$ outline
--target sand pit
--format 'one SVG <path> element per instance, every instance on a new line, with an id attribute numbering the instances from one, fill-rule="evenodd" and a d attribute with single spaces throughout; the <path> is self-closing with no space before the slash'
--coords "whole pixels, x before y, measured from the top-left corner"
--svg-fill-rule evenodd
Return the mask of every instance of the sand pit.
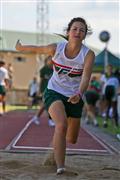
<path id="1" fill-rule="evenodd" d="M 58 179 L 65 180 L 118 180 L 120 176 L 120 155 L 109 155 L 105 156 L 87 155 L 80 155 L 66 156 L 66 163 L 67 171 L 65 174 L 61 175 L 56 175 L 56 170 L 55 166 L 43 166 L 43 159 L 45 155 L 40 153 L 35 154 L 27 153 L 29 154 L 23 153 L 8 153 L 0 152 L 0 180 L 60 180 Z"/>

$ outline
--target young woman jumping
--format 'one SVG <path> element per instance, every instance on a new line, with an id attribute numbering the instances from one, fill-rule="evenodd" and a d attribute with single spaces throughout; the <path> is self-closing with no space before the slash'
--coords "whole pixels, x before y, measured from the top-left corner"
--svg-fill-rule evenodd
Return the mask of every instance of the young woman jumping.
<path id="1" fill-rule="evenodd" d="M 44 102 L 45 106 L 54 122 L 55 122 L 55 129 L 53 138 L 53 142 L 54 156 L 56 162 L 57 168 L 57 174 L 61 174 L 65 172 L 65 162 L 66 146 L 66 142 L 72 143 L 72 144 L 76 143 L 79 132 L 80 126 L 80 118 L 82 113 L 83 103 L 82 97 L 88 86 L 91 75 L 95 57 L 94 52 L 84 45 L 83 42 L 89 30 L 86 22 L 82 17 L 74 18 L 70 21 L 66 30 L 66 34 L 68 41 L 64 41 L 56 44 L 51 44 L 44 46 L 23 45 L 18 41 L 16 45 L 16 50 L 26 52 L 24 51 L 29 51 L 41 54 L 51 55 L 53 64 L 54 71 L 52 76 L 49 81 L 47 88 L 44 93 Z"/>

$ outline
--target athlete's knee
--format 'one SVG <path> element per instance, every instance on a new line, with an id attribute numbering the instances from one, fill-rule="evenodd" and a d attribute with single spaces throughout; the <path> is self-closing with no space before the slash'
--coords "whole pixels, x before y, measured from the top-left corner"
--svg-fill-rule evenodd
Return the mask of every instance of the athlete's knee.
<path id="1" fill-rule="evenodd" d="M 66 140 L 68 143 L 75 144 L 77 142 L 77 138 L 67 137 Z"/>
<path id="2" fill-rule="evenodd" d="M 57 123 L 55 127 L 55 130 L 56 132 L 62 134 L 60 135 L 65 135 L 67 131 L 67 123 L 61 122 L 59 123 Z"/>

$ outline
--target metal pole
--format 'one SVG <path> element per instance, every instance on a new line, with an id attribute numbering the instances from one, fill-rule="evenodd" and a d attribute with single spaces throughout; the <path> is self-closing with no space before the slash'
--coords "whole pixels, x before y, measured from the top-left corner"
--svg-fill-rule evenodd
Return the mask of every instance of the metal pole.
<path id="1" fill-rule="evenodd" d="M 106 68 L 108 65 L 108 53 L 107 49 L 108 45 L 108 41 L 106 44 L 104 57 L 104 72 L 106 72 Z"/>

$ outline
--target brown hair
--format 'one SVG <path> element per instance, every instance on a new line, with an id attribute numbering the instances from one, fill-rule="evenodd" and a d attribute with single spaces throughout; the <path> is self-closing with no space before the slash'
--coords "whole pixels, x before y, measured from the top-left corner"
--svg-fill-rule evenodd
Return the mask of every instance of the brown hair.
<path id="1" fill-rule="evenodd" d="M 85 26 L 85 37 L 88 33 L 89 35 L 92 34 L 92 30 L 90 26 L 88 26 L 85 20 L 86 19 L 84 19 L 80 17 L 75 17 L 77 18 L 74 18 L 69 22 L 68 27 L 64 30 L 67 32 L 69 32 L 73 23 L 76 22 L 80 22 L 84 24 Z M 57 34 L 58 35 L 62 37 L 67 40 L 68 40 L 68 36 L 67 35 Z"/>
<path id="2" fill-rule="evenodd" d="M 66 30 L 68 33 L 70 31 L 71 27 L 74 22 L 80 22 L 84 24 L 85 26 L 85 36 L 87 34 L 88 28 L 86 21 L 82 18 L 81 17 L 77 17 L 75 18 L 74 18 L 70 21 Z"/>

